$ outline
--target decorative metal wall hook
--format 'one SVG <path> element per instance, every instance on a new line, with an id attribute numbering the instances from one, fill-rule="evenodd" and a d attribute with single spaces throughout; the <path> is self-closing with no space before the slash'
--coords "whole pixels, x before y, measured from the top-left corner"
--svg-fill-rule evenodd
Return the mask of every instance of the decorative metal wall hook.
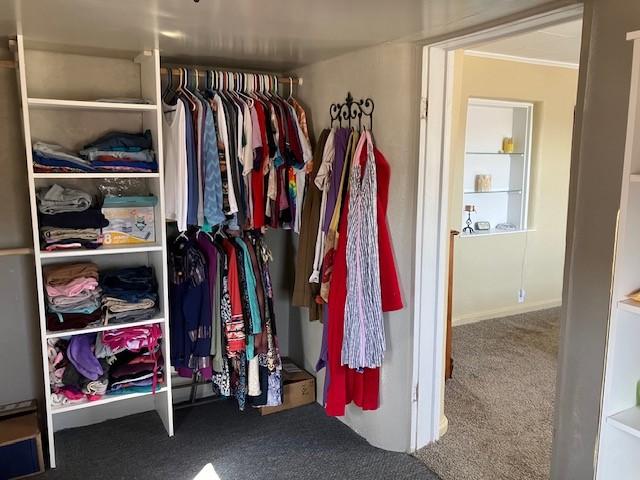
<path id="1" fill-rule="evenodd" d="M 372 130 L 373 122 L 374 101 L 370 98 L 362 99 L 355 101 L 354 99 L 349 91 L 344 103 L 337 103 L 330 106 L 331 127 L 336 120 L 341 128 L 343 126 L 342 122 L 345 121 L 347 127 L 352 128 L 352 121 L 357 119 L 358 125 L 358 129 L 362 130 L 362 117 L 369 118 L 369 129 Z"/>

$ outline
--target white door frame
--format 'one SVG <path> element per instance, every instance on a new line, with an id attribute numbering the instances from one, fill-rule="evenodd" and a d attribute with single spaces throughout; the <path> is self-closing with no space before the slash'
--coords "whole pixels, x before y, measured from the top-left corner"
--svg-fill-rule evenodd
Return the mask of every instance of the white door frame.
<path id="1" fill-rule="evenodd" d="M 413 349 L 411 427 L 410 451 L 414 451 L 438 439 L 446 420 L 443 414 L 446 301 L 447 290 L 448 208 L 450 157 L 450 141 L 453 75 L 453 51 L 504 37 L 583 18 L 583 4 L 576 4 L 466 35 L 423 46 L 422 65 L 421 105 L 416 231 L 415 258 L 415 296 L 413 308 Z"/>

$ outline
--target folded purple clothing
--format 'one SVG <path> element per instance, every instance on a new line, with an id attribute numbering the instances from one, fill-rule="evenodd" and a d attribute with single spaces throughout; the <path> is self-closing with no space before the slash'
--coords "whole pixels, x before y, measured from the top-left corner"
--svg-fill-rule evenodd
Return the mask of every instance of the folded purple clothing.
<path id="1" fill-rule="evenodd" d="M 81 375 L 90 380 L 96 380 L 104 373 L 101 364 L 95 356 L 93 350 L 95 344 L 96 334 L 75 335 L 70 341 L 67 350 L 67 357 Z"/>

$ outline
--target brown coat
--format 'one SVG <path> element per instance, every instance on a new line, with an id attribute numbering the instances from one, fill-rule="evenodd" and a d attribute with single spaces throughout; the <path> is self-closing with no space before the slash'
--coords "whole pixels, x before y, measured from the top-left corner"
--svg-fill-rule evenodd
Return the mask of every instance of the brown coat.
<path id="1" fill-rule="evenodd" d="M 313 159 L 313 169 L 309 177 L 306 194 L 304 198 L 298 247 L 295 265 L 295 280 L 292 301 L 293 305 L 309 308 L 309 320 L 318 320 L 321 315 L 321 305 L 316 303 L 315 298 L 319 291 L 318 284 L 309 284 L 309 278 L 313 271 L 313 265 L 316 239 L 318 230 L 322 193 L 317 187 L 314 182 L 316 176 L 321 163 L 325 144 L 330 130 L 324 129 L 321 134 L 315 149 Z"/>

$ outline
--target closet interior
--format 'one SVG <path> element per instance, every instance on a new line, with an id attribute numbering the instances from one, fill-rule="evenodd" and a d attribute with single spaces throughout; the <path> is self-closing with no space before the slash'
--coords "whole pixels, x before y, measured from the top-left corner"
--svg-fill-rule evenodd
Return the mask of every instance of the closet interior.
<path id="1" fill-rule="evenodd" d="M 386 346 L 382 313 L 403 308 L 386 218 L 390 166 L 375 146 L 372 136 L 374 100 L 354 100 L 350 92 L 344 102 L 328 106 L 327 124 L 315 146 L 305 110 L 292 93 L 302 78 L 172 63 L 162 66 L 158 49 L 132 56 L 112 52 L 51 49 L 28 45 L 19 34 L 14 45 L 22 108 L 36 270 L 50 466 L 56 466 L 55 431 L 155 409 L 169 436 L 174 435 L 173 408 L 193 406 L 199 390 L 208 402 L 232 398 L 240 409 L 281 406 L 284 392 L 283 366 L 277 328 L 289 318 L 277 318 L 270 263 L 295 262 L 295 282 L 282 302 L 311 309 L 310 319 L 322 319 L 324 331 L 318 369 L 327 368 L 323 402 L 329 416 L 343 415 L 349 402 L 369 411 L 379 407 L 380 370 Z M 264 234 L 274 228 L 299 237 L 297 251 L 282 259 L 272 253 Z M 347 261 L 358 267 L 348 273 Z"/>

